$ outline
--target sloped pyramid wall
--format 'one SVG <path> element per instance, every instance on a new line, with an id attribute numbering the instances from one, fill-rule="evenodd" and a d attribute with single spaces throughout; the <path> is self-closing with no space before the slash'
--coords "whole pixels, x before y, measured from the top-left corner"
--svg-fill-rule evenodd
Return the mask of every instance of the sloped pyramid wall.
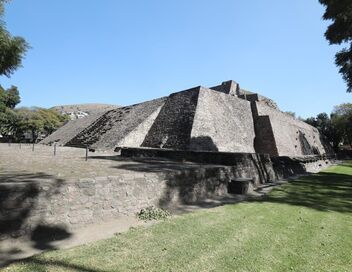
<path id="1" fill-rule="evenodd" d="M 165 101 L 165 98 L 160 98 L 155 100 L 116 109 L 107 112 L 94 122 L 83 130 L 65 145 L 67 146 L 82 147 L 88 146 L 89 148 L 97 150 L 113 150 L 119 143 L 142 123 L 147 120 L 150 116 L 161 108 Z M 141 141 L 139 137 L 143 138 L 149 129 L 148 124 L 151 125 L 152 121 L 150 120 L 138 129 L 145 131 L 140 132 L 141 136 L 136 138 L 137 142 L 133 143 L 131 138 L 129 142 L 132 146 L 139 146 Z"/>
<path id="2" fill-rule="evenodd" d="M 166 101 L 165 97 L 130 106 L 125 114 L 116 120 L 110 130 L 100 136 L 99 140 L 90 146 L 94 149 L 104 150 L 108 150 L 123 146 L 139 147 L 143 141 L 147 133 L 152 125 L 160 110 Z"/>
<path id="3" fill-rule="evenodd" d="M 51 144 L 55 142 L 56 142 L 60 145 L 64 145 L 71 140 L 81 132 L 93 123 L 103 115 L 107 112 L 105 111 L 101 111 L 103 112 L 98 112 L 82 118 L 70 121 L 60 128 L 45 138 L 39 143 L 44 144 Z"/>
<path id="4" fill-rule="evenodd" d="M 255 134 L 250 102 L 224 93 L 205 88 L 201 88 L 199 92 L 198 101 L 192 129 L 189 149 L 193 150 L 206 151 L 237 152 L 254 153 L 254 142 Z"/>
<path id="5" fill-rule="evenodd" d="M 234 152 L 250 152 L 254 153 L 254 126 L 250 106 L 250 102 L 225 93 L 201 87 L 197 87 L 192 89 L 170 95 L 170 96 L 153 124 L 142 145 L 143 147 L 164 148 L 183 150 L 213 151 Z"/>
<path id="6" fill-rule="evenodd" d="M 197 87 L 171 94 L 170 96 L 142 103 L 110 110 L 100 115 L 94 115 L 71 122 L 42 141 L 44 144 L 59 140 L 61 144 L 79 147 L 88 147 L 95 150 L 114 150 L 120 147 L 145 147 L 181 150 L 210 151 L 254 153 L 263 153 L 275 156 L 298 156 L 332 154 L 331 150 L 317 129 L 280 111 L 273 101 L 263 96 L 240 89 L 239 85 L 234 81 L 227 81 L 219 85 L 211 88 Z"/>
<path id="7" fill-rule="evenodd" d="M 170 95 L 155 121 L 145 138 L 142 144 L 143 147 L 164 148 L 180 149 L 181 150 L 188 149 L 190 143 L 190 139 L 194 116 L 196 111 L 200 87 L 196 87 L 191 89 L 176 93 Z"/>
<path id="8" fill-rule="evenodd" d="M 271 107 L 259 101 L 253 103 L 255 117 L 257 138 L 256 149 L 256 153 L 268 153 L 274 156 L 296 156 L 317 155 L 330 154 L 332 151 L 327 148 L 328 144 L 324 143 L 324 139 L 317 129 L 302 121 L 298 120 L 287 114 Z"/>

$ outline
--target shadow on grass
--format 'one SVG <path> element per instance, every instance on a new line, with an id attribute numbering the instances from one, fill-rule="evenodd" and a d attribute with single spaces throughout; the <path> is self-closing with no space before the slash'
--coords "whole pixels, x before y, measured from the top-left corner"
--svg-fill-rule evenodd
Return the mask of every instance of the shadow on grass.
<path id="1" fill-rule="evenodd" d="M 49 266 L 50 267 L 55 267 L 63 269 L 67 269 L 74 270 L 82 272 L 108 272 L 107 270 L 97 269 L 86 266 L 68 263 L 68 262 L 56 260 L 51 260 L 47 259 L 44 261 L 36 257 L 33 257 L 22 261 L 23 263 L 28 265 L 29 270 L 27 271 L 35 271 L 39 272 L 43 271 L 48 271 Z"/>
<path id="2" fill-rule="evenodd" d="M 263 202 L 280 203 L 299 206 L 303 206 L 321 211 L 332 211 L 346 213 L 352 213 L 352 176 L 350 175 L 325 172 L 322 172 L 314 175 L 304 177 L 277 188 L 267 195 L 260 199 L 252 199 L 251 202 Z"/>

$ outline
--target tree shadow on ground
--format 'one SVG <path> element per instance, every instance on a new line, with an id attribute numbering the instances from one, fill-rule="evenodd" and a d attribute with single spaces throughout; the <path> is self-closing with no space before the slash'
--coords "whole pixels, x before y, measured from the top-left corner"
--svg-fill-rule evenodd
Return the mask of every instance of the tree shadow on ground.
<path id="1" fill-rule="evenodd" d="M 277 188 L 272 192 L 259 199 L 252 199 L 251 202 L 266 202 L 287 204 L 291 205 L 308 207 L 320 211 L 332 211 L 344 213 L 352 213 L 352 175 L 341 174 L 325 172 L 320 172 L 320 173 L 300 178 Z"/>
<path id="2" fill-rule="evenodd" d="M 60 268 L 66 270 L 66 269 L 75 270 L 81 272 L 108 272 L 108 270 L 104 270 L 96 268 L 91 268 L 87 266 L 83 265 L 73 264 L 63 261 L 50 259 L 41 260 L 41 259 L 34 256 L 34 257 L 29 258 L 22 261 L 22 263 L 26 264 L 30 267 L 34 267 L 32 271 L 48 271 L 49 266 L 50 267 L 55 267 Z M 112 271 L 116 271 L 114 270 L 109 270 Z"/>
<path id="3" fill-rule="evenodd" d="M 45 210 L 41 210 L 38 205 L 44 205 L 38 203 L 39 199 L 50 201 L 51 196 L 60 192 L 59 188 L 63 185 L 64 180 L 45 173 L 29 173 L 5 171 L 0 174 L 0 240 L 7 241 L 15 238 L 14 242 L 20 239 L 27 238 L 31 241 L 33 249 L 55 249 L 51 242 L 66 239 L 72 235 L 62 226 L 50 225 L 43 223 Z M 16 259 L 16 256 L 21 256 L 22 250 L 17 247 L 21 245 L 7 243 L 7 246 L 2 245 L 0 248 L 0 267 L 8 264 L 12 260 Z M 33 222 L 33 216 L 37 219 Z"/>
<path id="4" fill-rule="evenodd" d="M 56 247 L 50 243 L 52 243 L 52 242 L 66 239 L 70 237 L 71 235 L 64 227 L 60 226 L 51 226 L 43 225 L 39 224 L 31 233 L 30 239 L 33 241 L 33 247 L 37 249 L 44 250 L 52 249 L 56 249 Z"/>

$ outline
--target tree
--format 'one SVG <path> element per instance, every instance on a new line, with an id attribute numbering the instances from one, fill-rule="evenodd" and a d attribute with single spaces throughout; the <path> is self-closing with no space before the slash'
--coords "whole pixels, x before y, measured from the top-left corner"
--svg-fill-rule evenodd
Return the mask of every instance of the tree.
<path id="1" fill-rule="evenodd" d="M 335 55 L 335 62 L 338 67 L 340 67 L 339 71 L 347 84 L 347 92 L 352 92 L 352 0 L 319 0 L 322 5 L 326 6 L 326 10 L 323 16 L 324 20 L 331 20 L 332 24 L 328 28 L 325 34 L 326 39 L 328 40 L 330 44 L 336 44 L 338 45 L 344 44 L 348 45 L 340 51 Z"/>
<path id="2" fill-rule="evenodd" d="M 4 75 L 8 77 L 17 69 L 22 66 L 22 60 L 29 47 L 28 43 L 21 37 L 15 36 L 13 37 L 6 29 L 5 24 L 3 20 L 4 10 L 4 4 L 9 1 L 5 0 L 0 0 L 0 75 Z"/>
<path id="3" fill-rule="evenodd" d="M 13 86 L 6 90 L 4 89 L 0 86 L 0 134 L 4 135 L 8 135 L 13 134 L 17 121 L 17 117 L 16 114 L 13 109 L 14 109 L 16 105 L 20 102 L 20 98 L 19 93 L 17 87 Z"/>
<path id="4" fill-rule="evenodd" d="M 341 135 L 342 140 L 341 141 L 343 144 L 352 146 L 352 104 L 350 103 L 346 103 L 337 106 L 336 105 L 334 109 L 331 118 L 336 130 L 338 130 Z"/>
<path id="5" fill-rule="evenodd" d="M 6 90 L 0 86 L 0 134 L 9 137 L 20 139 L 24 133 L 29 132 L 32 134 L 32 139 L 36 139 L 41 133 L 50 134 L 65 123 L 68 119 L 68 116 L 64 116 L 54 110 L 39 108 L 25 108 L 15 109 L 16 105 L 20 102 L 20 96 L 17 87 L 13 86 Z"/>
<path id="6" fill-rule="evenodd" d="M 329 115 L 325 113 L 321 113 L 314 117 L 306 118 L 305 122 L 317 128 L 328 140 L 333 146 L 336 152 L 341 144 L 348 145 L 352 145 L 352 103 L 346 103 L 334 107 L 333 112 Z"/>
<path id="7" fill-rule="evenodd" d="M 16 86 L 12 86 L 8 89 L 7 90 L 3 89 L 1 85 L 0 86 L 0 104 L 2 104 L 7 107 L 11 109 L 14 109 L 16 105 L 20 103 L 20 97 L 18 89 Z"/>
<path id="8" fill-rule="evenodd" d="M 61 115 L 60 113 L 55 110 L 51 109 L 44 109 L 40 108 L 38 111 L 39 115 L 41 116 L 44 121 L 43 131 L 47 134 L 50 134 L 56 130 L 69 120 L 69 116 L 65 115 Z"/>
<path id="9" fill-rule="evenodd" d="M 32 137 L 33 141 L 35 141 L 41 133 L 47 134 L 51 133 L 61 126 L 66 122 L 68 117 L 62 115 L 56 111 L 51 109 L 46 109 L 34 107 L 32 108 L 22 108 L 15 110 L 17 117 L 17 123 L 15 127 L 15 134 L 19 137 L 26 132 L 30 132 Z"/>
<path id="10" fill-rule="evenodd" d="M 16 132 L 17 117 L 16 113 L 12 110 L 8 108 L 5 107 L 5 108 L 0 109 L 0 134 L 6 136 L 12 135 Z"/>
<path id="11" fill-rule="evenodd" d="M 336 152 L 342 139 L 342 136 L 340 132 L 336 127 L 336 124 L 334 124 L 328 114 L 324 113 L 320 113 L 315 117 L 311 117 L 306 119 L 305 122 L 317 128 L 321 133 L 323 135 L 326 137 L 327 141 L 331 143 Z"/>

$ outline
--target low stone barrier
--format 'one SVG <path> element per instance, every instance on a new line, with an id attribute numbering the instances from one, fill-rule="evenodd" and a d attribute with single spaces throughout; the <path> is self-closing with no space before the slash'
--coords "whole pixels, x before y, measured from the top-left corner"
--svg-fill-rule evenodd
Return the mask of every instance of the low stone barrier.
<path id="1" fill-rule="evenodd" d="M 99 177 L 90 179 L 80 179 L 76 181 L 44 181 L 36 182 L 0 183 L 0 238 L 17 237 L 26 235 L 34 232 L 38 226 L 53 226 L 68 230 L 72 228 L 78 228 L 93 223 L 97 223 L 124 215 L 133 215 L 142 208 L 152 205 L 168 208 L 180 204 L 194 203 L 203 199 L 227 194 L 227 188 L 228 180 L 234 175 L 231 167 L 207 166 L 189 169 L 151 173 L 147 172 L 122 174 L 118 176 Z"/>
<path id="2" fill-rule="evenodd" d="M 303 174 L 309 171 L 317 171 L 329 165 L 329 161 L 321 158 L 295 158 L 281 157 L 271 158 L 266 155 L 239 153 L 183 152 L 172 152 L 162 153 L 158 150 L 147 151 L 158 159 L 148 158 L 143 162 L 132 164 L 128 172 L 122 172 L 117 176 L 111 176 L 79 179 L 75 180 L 62 180 L 58 178 L 48 176 L 43 180 L 30 179 L 20 182 L 0 182 L 0 240 L 12 237 L 18 237 L 40 232 L 40 227 L 68 230 L 72 228 L 79 228 L 86 225 L 116 218 L 122 215 L 132 215 L 144 208 L 152 205 L 165 208 L 169 208 L 182 204 L 193 204 L 205 199 L 221 196 L 226 196 L 229 192 L 229 182 L 235 182 L 241 178 L 253 180 L 254 187 L 262 183 L 299 174 Z M 170 164 L 160 161 L 161 154 L 165 157 L 169 154 L 178 160 L 187 160 L 199 162 L 207 162 L 209 164 L 179 163 Z M 123 149 L 121 155 L 135 157 L 137 150 Z M 147 156 L 145 150 L 138 157 Z"/>
<path id="3" fill-rule="evenodd" d="M 298 175 L 303 175 L 309 173 L 315 173 L 331 165 L 331 163 L 334 159 L 330 157 L 330 158 L 323 156 L 316 156 L 294 157 L 290 157 L 282 156 L 280 157 L 272 157 L 271 159 L 276 176 L 277 179 L 283 179 Z"/>
<path id="4" fill-rule="evenodd" d="M 185 161 L 197 163 L 231 166 L 233 174 L 237 177 L 246 177 L 253 178 L 254 182 L 256 185 L 265 183 L 269 181 L 275 181 L 276 177 L 269 154 L 243 153 L 217 152 L 193 151 L 170 150 L 166 149 L 142 148 L 122 148 L 120 152 L 122 157 L 133 158 L 160 158 L 175 161 Z"/>

